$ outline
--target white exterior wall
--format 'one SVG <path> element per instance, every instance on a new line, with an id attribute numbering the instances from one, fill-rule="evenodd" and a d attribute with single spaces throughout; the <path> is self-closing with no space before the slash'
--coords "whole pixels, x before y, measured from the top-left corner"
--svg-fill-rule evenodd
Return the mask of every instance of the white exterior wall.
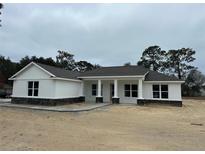
<path id="1" fill-rule="evenodd" d="M 143 86 L 143 98 L 146 99 L 153 99 L 152 86 L 154 84 L 164 84 L 168 85 L 168 96 L 168 100 L 179 100 L 183 99 L 181 97 L 181 83 L 165 83 L 167 82 L 163 83 L 145 83 L 144 81 Z M 166 100 L 167 100 L 167 99 L 163 99 Z"/>
<path id="2" fill-rule="evenodd" d="M 84 92 L 85 100 L 88 101 L 94 101 L 96 100 L 96 96 L 92 96 L 92 84 L 98 84 L 97 80 L 92 80 L 94 81 L 84 81 Z M 102 80 L 101 83 L 103 85 L 103 89 L 102 94 L 104 103 L 105 102 L 110 102 L 110 84 L 114 82 L 109 80 L 106 81 Z"/>
<path id="3" fill-rule="evenodd" d="M 34 65 L 31 65 L 30 67 L 26 69 L 21 73 L 17 76 L 13 83 L 13 89 L 12 96 L 15 97 L 26 97 L 45 98 L 52 98 L 50 99 L 57 98 L 65 98 L 78 97 L 83 95 L 82 92 L 82 82 L 78 82 L 65 80 L 58 80 L 52 79 L 51 80 L 50 75 L 43 71 L 39 68 Z M 38 96 L 28 96 L 28 81 L 39 81 L 39 87 Z"/>
<path id="4" fill-rule="evenodd" d="M 138 86 L 138 80 L 121 80 L 117 82 L 119 83 L 118 86 L 118 92 L 119 96 L 118 97 L 120 98 L 120 102 L 123 103 L 137 103 L 137 98 L 135 97 L 125 97 L 124 94 L 124 85 L 127 84 L 137 84 Z M 139 90 L 139 85 L 138 88 Z"/>
<path id="5" fill-rule="evenodd" d="M 55 87 L 55 81 L 53 80 L 33 79 L 25 79 L 27 80 L 23 79 L 25 80 L 14 80 L 13 87 L 13 91 L 12 96 L 15 97 L 30 97 L 32 96 L 28 96 L 28 81 L 39 81 L 39 88 L 38 97 L 41 98 L 52 98 L 54 97 Z"/>
<path id="6" fill-rule="evenodd" d="M 118 80 L 118 97 L 120 98 L 120 102 L 123 103 L 137 103 L 137 98 L 129 97 L 125 97 L 124 94 L 124 84 L 138 84 L 138 80 Z M 96 96 L 92 96 L 92 84 L 98 84 L 97 80 L 92 80 L 94 81 L 84 81 L 84 88 L 85 100 L 88 101 L 94 101 L 96 100 Z M 110 88 L 110 84 L 114 84 L 114 80 L 101 80 L 101 82 L 103 86 L 103 101 L 106 102 L 110 102 L 111 94 Z"/>
<path id="7" fill-rule="evenodd" d="M 15 97 L 30 97 L 32 96 L 28 96 L 28 81 L 39 81 L 39 88 L 38 97 L 41 98 L 52 98 L 54 97 L 55 87 L 55 81 L 50 79 L 49 80 L 50 76 L 46 73 L 42 71 L 42 70 L 37 67 L 33 65 L 31 65 L 31 66 L 19 74 L 16 78 L 13 83 L 13 89 L 12 96 Z"/>
<path id="8" fill-rule="evenodd" d="M 169 90 L 169 99 L 174 100 L 182 100 L 181 93 L 181 84 L 171 83 L 173 84 L 168 84 Z"/>
<path id="9" fill-rule="evenodd" d="M 55 91 L 55 97 L 58 98 L 69 98 L 83 96 L 82 90 L 80 89 L 82 89 L 82 85 L 81 82 L 77 82 L 64 80 L 56 80 L 55 87 L 56 88 Z"/>
<path id="10" fill-rule="evenodd" d="M 17 75 L 16 79 L 22 79 L 20 80 L 25 79 L 48 79 L 50 77 L 47 73 L 43 71 L 39 68 L 34 65 L 31 65 L 30 67 L 26 69 L 18 75 Z"/>
<path id="11" fill-rule="evenodd" d="M 152 86 L 154 84 L 167 84 L 168 86 L 168 92 L 169 98 L 163 100 L 181 100 L 181 83 L 149 83 L 143 82 L 142 88 L 143 98 L 146 99 L 153 99 Z M 138 80 L 118 80 L 118 96 L 120 99 L 120 103 L 137 103 L 137 98 L 133 97 L 125 97 L 124 94 L 124 85 L 127 84 L 138 84 Z M 84 81 L 84 90 L 85 100 L 88 101 L 94 101 L 96 100 L 96 96 L 92 96 L 92 84 L 98 84 L 97 80 L 92 80 L 94 81 Z M 106 102 L 110 102 L 110 84 L 114 84 L 114 81 L 112 80 L 101 80 L 101 81 L 103 85 L 103 101 Z"/>

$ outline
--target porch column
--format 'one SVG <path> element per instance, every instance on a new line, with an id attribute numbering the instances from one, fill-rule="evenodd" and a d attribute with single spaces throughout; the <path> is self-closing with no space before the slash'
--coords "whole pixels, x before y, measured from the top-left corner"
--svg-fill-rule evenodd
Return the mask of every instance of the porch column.
<path id="1" fill-rule="evenodd" d="M 114 80 L 114 98 L 118 98 L 118 80 Z"/>
<path id="2" fill-rule="evenodd" d="M 85 101 L 84 88 L 84 81 L 82 81 L 81 84 L 81 93 L 79 99 L 79 101 L 84 102 Z"/>
<path id="3" fill-rule="evenodd" d="M 142 91 L 143 93 L 142 88 L 142 79 L 139 79 L 139 81 L 138 88 L 139 86 L 138 93 L 138 97 L 139 99 L 143 99 L 143 95 Z"/>
<path id="4" fill-rule="evenodd" d="M 102 97 L 101 94 L 101 80 L 98 80 L 98 84 L 97 97 Z"/>
<path id="5" fill-rule="evenodd" d="M 103 101 L 103 97 L 101 95 L 101 80 L 98 80 L 98 86 L 96 87 L 98 87 L 96 99 L 96 103 L 102 103 Z"/>
<path id="6" fill-rule="evenodd" d="M 118 90 L 118 81 L 116 78 L 114 81 L 114 97 L 112 99 L 112 103 L 119 103 Z"/>

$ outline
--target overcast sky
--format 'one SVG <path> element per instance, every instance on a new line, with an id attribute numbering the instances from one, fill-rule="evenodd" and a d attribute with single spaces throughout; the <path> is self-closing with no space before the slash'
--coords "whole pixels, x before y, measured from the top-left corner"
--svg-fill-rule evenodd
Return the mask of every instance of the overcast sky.
<path id="1" fill-rule="evenodd" d="M 104 66 L 115 65 L 122 65 L 127 62 L 134 64 L 138 61 L 144 49 L 152 45 L 159 45 L 163 50 L 176 49 L 183 47 L 189 47 L 196 50 L 196 61 L 194 64 L 205 74 L 205 4 L 5 4 L 1 14 L 2 26 L 0 29 L 0 55 L 9 56 L 12 60 L 17 61 L 26 55 L 32 56 L 33 55 L 55 58 L 58 49 L 68 51 L 75 55 L 75 59 L 80 60 L 84 60 Z"/>

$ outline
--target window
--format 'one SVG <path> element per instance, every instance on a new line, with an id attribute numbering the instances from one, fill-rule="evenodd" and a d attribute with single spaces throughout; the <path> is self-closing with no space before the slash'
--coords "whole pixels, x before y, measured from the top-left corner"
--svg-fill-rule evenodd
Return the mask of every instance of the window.
<path id="1" fill-rule="evenodd" d="M 168 97 L 168 85 L 153 85 L 153 98 L 160 98 L 167 99 Z"/>
<path id="2" fill-rule="evenodd" d="M 159 85 L 153 85 L 153 98 L 160 98 L 160 89 Z"/>
<path id="3" fill-rule="evenodd" d="M 92 84 L 92 96 L 96 96 L 97 94 L 97 84 Z M 103 84 L 101 84 L 101 97 L 103 94 Z"/>
<path id="4" fill-rule="evenodd" d="M 101 84 L 101 96 L 103 96 L 103 84 Z"/>
<path id="5" fill-rule="evenodd" d="M 28 96 L 38 96 L 39 86 L 39 82 L 37 81 L 29 81 L 28 84 Z"/>
<path id="6" fill-rule="evenodd" d="M 125 86 L 124 84 L 125 97 L 130 97 L 130 85 L 126 84 Z"/>
<path id="7" fill-rule="evenodd" d="M 134 84 L 129 85 L 131 84 L 125 84 L 124 87 L 124 93 L 125 97 L 138 97 L 138 85 Z"/>
<path id="8" fill-rule="evenodd" d="M 168 98 L 168 85 L 161 85 L 161 98 Z"/>
<path id="9" fill-rule="evenodd" d="M 138 97 L 138 85 L 132 85 L 132 97 Z"/>
<path id="10" fill-rule="evenodd" d="M 96 84 L 92 84 L 92 96 L 96 96 L 97 92 L 97 85 Z"/>

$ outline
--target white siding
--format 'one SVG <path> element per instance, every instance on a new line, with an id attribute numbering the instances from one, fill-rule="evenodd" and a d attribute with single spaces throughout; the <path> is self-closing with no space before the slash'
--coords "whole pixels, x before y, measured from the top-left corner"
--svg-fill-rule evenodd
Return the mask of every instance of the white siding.
<path id="1" fill-rule="evenodd" d="M 152 84 L 143 83 L 143 98 L 147 99 L 151 99 L 152 97 Z"/>
<path id="2" fill-rule="evenodd" d="M 97 81 L 98 80 L 93 80 L 95 81 L 84 81 L 84 93 L 86 101 L 94 101 L 96 100 L 96 96 L 92 96 L 92 84 L 98 84 Z M 102 94 L 103 98 L 103 101 L 106 102 L 110 102 L 110 84 L 114 82 L 112 81 L 108 81 L 110 80 L 104 81 L 102 79 L 101 83 L 103 86 L 103 92 L 102 90 L 103 96 Z"/>
<path id="3" fill-rule="evenodd" d="M 50 98 L 54 97 L 55 85 L 54 80 L 51 80 L 47 79 L 49 80 L 43 79 L 39 80 L 33 79 L 27 79 L 23 80 L 14 80 L 13 88 L 13 92 L 12 96 L 15 97 L 28 97 L 28 81 L 39 81 L 39 88 L 38 97 L 45 98 Z"/>
<path id="4" fill-rule="evenodd" d="M 180 84 L 173 83 L 168 85 L 169 87 L 169 99 L 172 100 L 181 100 L 182 99 L 181 96 L 181 84 Z"/>
<path id="5" fill-rule="evenodd" d="M 55 97 L 58 98 L 65 98 L 78 97 L 83 95 L 82 92 L 82 86 L 81 82 L 68 81 L 64 80 L 56 80 L 56 82 L 55 87 L 56 85 L 55 93 Z"/>
<path id="6" fill-rule="evenodd" d="M 127 84 L 138 84 L 138 80 L 118 80 L 118 97 L 120 98 L 120 102 L 123 103 L 137 103 L 137 98 L 133 97 L 125 97 L 124 94 L 124 85 Z M 168 84 L 169 98 L 168 100 L 181 100 L 181 84 L 179 83 L 153 83 L 155 84 Z M 96 97 L 97 96 L 92 96 L 92 84 L 97 84 L 97 80 L 92 80 L 94 81 L 84 81 L 84 93 L 86 101 L 95 101 Z M 103 98 L 104 102 L 109 102 L 110 100 L 110 84 L 114 84 L 113 80 L 106 80 L 108 81 L 102 80 L 103 88 Z M 153 99 L 152 88 L 152 83 L 147 83 L 143 82 L 143 98 L 146 99 Z"/>
<path id="7" fill-rule="evenodd" d="M 120 97 L 120 102 L 123 103 L 137 103 L 137 98 L 135 97 L 125 97 L 124 94 L 124 85 L 127 84 L 137 84 L 138 86 L 138 80 L 123 80 L 125 81 L 122 80 L 117 82 L 120 83 L 118 85 L 119 89 L 118 87 L 118 92 L 119 96 L 117 97 Z"/>
<path id="8" fill-rule="evenodd" d="M 169 97 L 168 100 L 181 100 L 181 84 L 179 83 L 168 83 L 164 82 L 166 83 L 143 83 L 143 95 L 144 99 L 153 99 L 152 86 L 154 84 L 167 84 L 168 86 L 168 93 Z"/>
<path id="9" fill-rule="evenodd" d="M 118 80 L 118 97 L 120 98 L 120 102 L 123 103 L 137 103 L 137 98 L 128 97 L 124 97 L 124 84 L 138 84 L 138 80 Z M 96 100 L 96 96 L 92 96 L 92 84 L 97 84 L 97 80 L 93 80 L 95 81 L 84 81 L 84 92 L 86 101 L 94 101 Z M 110 85 L 115 83 L 114 82 L 113 80 L 106 80 L 108 81 L 103 80 L 101 81 L 103 85 L 103 101 L 106 102 L 110 102 L 110 97 L 111 99 L 110 92 L 111 94 L 110 89 Z"/>
<path id="10" fill-rule="evenodd" d="M 50 77 L 49 74 L 48 74 L 45 72 L 41 70 L 41 69 L 34 65 L 31 65 L 30 67 L 26 69 L 18 75 L 17 75 L 16 79 L 48 79 Z"/>
<path id="11" fill-rule="evenodd" d="M 55 81 L 50 79 L 49 80 L 50 76 L 47 73 L 43 71 L 39 68 L 34 65 L 32 65 L 26 69 L 18 75 L 17 76 L 15 81 L 14 79 L 13 86 L 13 91 L 12 96 L 15 97 L 28 97 L 28 81 L 39 81 L 39 88 L 38 97 L 45 98 L 52 98 L 54 97 L 55 87 Z"/>
<path id="12" fill-rule="evenodd" d="M 50 75 L 45 72 L 39 68 L 34 65 L 31 65 L 30 67 L 26 69 L 17 76 L 13 83 L 13 91 L 12 96 L 15 97 L 30 97 L 32 96 L 28 96 L 28 81 L 39 81 L 39 89 L 38 96 L 34 98 L 65 98 L 78 97 L 83 95 L 82 92 L 82 84 L 81 82 L 77 82 L 64 80 L 55 80 L 50 78 Z"/>

